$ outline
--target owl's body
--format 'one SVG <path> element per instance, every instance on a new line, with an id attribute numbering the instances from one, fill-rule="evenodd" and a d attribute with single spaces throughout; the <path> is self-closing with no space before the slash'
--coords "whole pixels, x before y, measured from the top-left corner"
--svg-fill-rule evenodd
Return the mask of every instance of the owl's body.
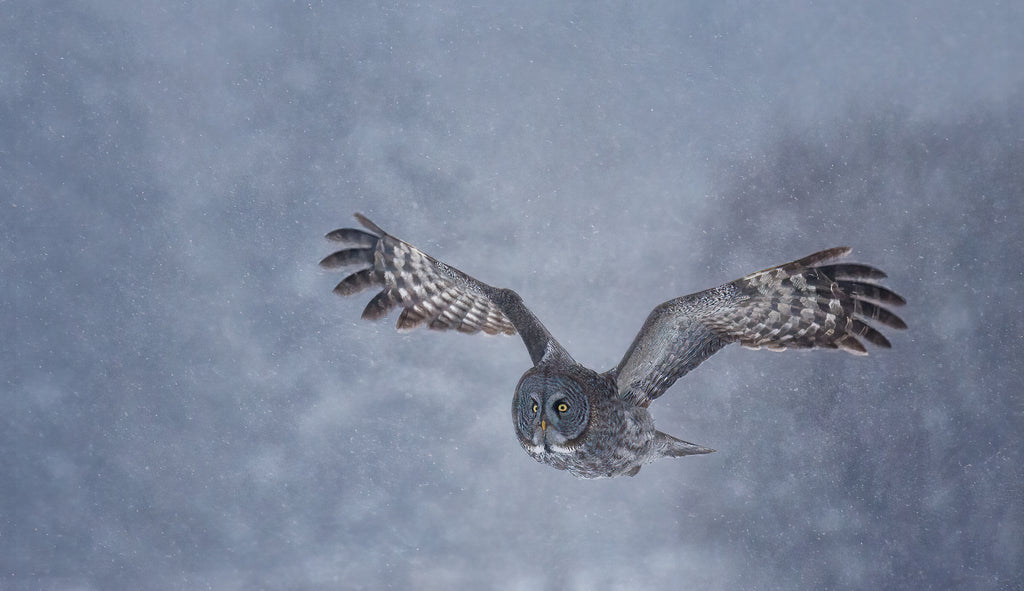
<path id="1" fill-rule="evenodd" d="M 569 360 L 554 359 L 528 370 L 517 387 L 513 401 L 512 413 L 520 443 L 526 452 L 538 461 L 582 478 L 595 478 L 635 475 L 643 465 L 665 456 L 707 453 L 711 450 L 680 441 L 656 430 L 649 409 L 634 404 L 619 396 L 612 372 L 600 374 Z M 561 425 L 557 406 L 563 395 L 574 408 L 585 408 L 588 412 L 587 428 L 576 438 Z M 533 400 L 539 402 L 536 416 L 531 415 Z M 536 428 L 541 421 L 546 423 L 541 429 Z"/>
<path id="2" fill-rule="evenodd" d="M 424 324 L 436 330 L 520 334 L 534 364 L 522 377 L 513 396 L 512 418 L 520 444 L 533 459 L 585 479 L 637 474 L 642 466 L 660 458 L 709 453 L 713 450 L 686 442 L 656 430 L 647 406 L 681 377 L 724 346 L 734 341 L 751 348 L 833 348 L 857 354 L 867 353 L 859 339 L 887 348 L 891 345 L 881 333 L 864 322 L 862 318 L 893 328 L 906 328 L 904 322 L 883 306 L 902 306 L 904 299 L 875 282 L 886 275 L 872 267 L 856 264 L 828 264 L 849 251 L 845 248 L 829 249 L 790 263 L 758 272 L 718 287 L 671 300 L 655 308 L 618 366 L 601 374 L 576 363 L 511 289 L 494 288 L 432 258 L 387 233 L 357 213 L 357 219 L 373 233 L 352 229 L 334 230 L 327 238 L 350 245 L 320 261 L 323 267 L 361 266 L 365 268 L 345 278 L 334 291 L 347 296 L 371 287 L 383 287 L 364 309 L 363 318 L 378 319 L 397 306 L 402 308 L 397 325 L 401 330 Z"/>

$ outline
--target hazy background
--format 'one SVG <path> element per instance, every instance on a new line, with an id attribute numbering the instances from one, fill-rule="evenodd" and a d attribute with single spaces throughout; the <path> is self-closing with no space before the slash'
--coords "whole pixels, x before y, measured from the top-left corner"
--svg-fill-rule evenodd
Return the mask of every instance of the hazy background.
<path id="1" fill-rule="evenodd" d="M 911 588 L 1018 589 L 1024 586 L 1024 359 L 1024 275 L 1024 5 L 1018 2 L 701 3 L 523 2 L 471 6 L 466 3 L 51 1 L 0 4 L 0 589 L 734 589 Z M 371 294 L 344 300 L 330 293 L 340 276 L 315 266 L 331 249 L 322 234 L 353 221 L 356 210 L 428 252 L 492 284 L 515 288 L 578 360 L 602 371 L 616 364 L 653 305 L 828 246 L 852 245 L 856 259 L 882 267 L 910 304 L 900 312 L 912 330 L 889 335 L 895 348 L 862 358 L 824 351 L 775 354 L 728 347 L 674 386 L 652 409 L 661 429 L 719 452 L 649 465 L 635 478 L 583 482 L 532 461 L 519 447 L 510 419 L 511 393 L 530 360 L 519 339 L 393 330 L 393 320 L 365 324 L 358 316 Z"/>

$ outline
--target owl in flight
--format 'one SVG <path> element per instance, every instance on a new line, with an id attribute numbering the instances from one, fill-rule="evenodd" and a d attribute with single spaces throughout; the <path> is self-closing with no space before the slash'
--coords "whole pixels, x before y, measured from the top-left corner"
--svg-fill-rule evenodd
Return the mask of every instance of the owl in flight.
<path id="1" fill-rule="evenodd" d="M 521 335 L 533 363 L 516 386 L 512 404 L 512 419 L 520 444 L 533 459 L 584 479 L 636 475 L 642 466 L 660 458 L 702 454 L 714 451 L 656 430 L 647 407 L 677 380 L 727 344 L 735 342 L 753 349 L 821 348 L 840 349 L 859 355 L 867 354 L 861 340 L 889 349 L 890 341 L 864 320 L 896 329 L 906 329 L 905 322 L 886 308 L 905 304 L 905 299 L 877 283 L 887 275 L 872 266 L 835 262 L 850 251 L 844 247 L 828 249 L 786 264 L 760 271 L 714 288 L 670 300 L 654 308 L 617 367 L 600 374 L 577 363 L 511 289 L 495 288 L 437 260 L 388 233 L 358 213 L 355 218 L 369 231 L 349 228 L 334 230 L 325 237 L 346 246 L 321 260 L 322 268 L 361 268 L 338 283 L 333 291 L 345 297 L 370 288 L 381 288 L 364 309 L 361 317 L 377 321 L 394 308 L 402 308 L 396 328 L 410 329 L 424 324 L 431 329 L 477 333 Z"/>

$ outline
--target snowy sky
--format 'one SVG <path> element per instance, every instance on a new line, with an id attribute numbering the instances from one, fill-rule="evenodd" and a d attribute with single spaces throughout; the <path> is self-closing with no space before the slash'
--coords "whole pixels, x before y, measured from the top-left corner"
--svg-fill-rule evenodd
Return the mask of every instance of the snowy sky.
<path id="1" fill-rule="evenodd" d="M 1024 585 L 1024 398 L 1022 289 L 1024 285 L 1024 5 L 1018 2 L 700 3 L 547 2 L 425 3 L 59 1 L 0 3 L 0 466 L 0 589 L 604 589 L 1011 588 Z M 581 481 L 533 461 L 519 448 L 510 419 L 511 392 L 530 359 L 518 338 L 411 332 L 358 319 L 368 295 L 341 300 L 330 291 L 340 277 L 315 265 L 330 249 L 323 233 L 353 223 L 353 211 L 483 281 L 516 289 L 577 360 L 602 371 L 615 365 L 654 305 L 829 246 L 850 245 L 857 260 L 880 266 L 909 304 L 900 313 L 912 329 L 890 335 L 895 348 L 862 358 L 831 352 L 766 353 L 728 347 L 678 383 L 651 408 L 660 429 L 719 452 L 653 464 L 631 479 Z"/>

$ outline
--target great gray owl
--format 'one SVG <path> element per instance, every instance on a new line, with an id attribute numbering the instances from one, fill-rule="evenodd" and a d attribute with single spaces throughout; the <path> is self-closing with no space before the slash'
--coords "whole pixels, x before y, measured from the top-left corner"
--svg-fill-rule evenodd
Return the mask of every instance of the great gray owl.
<path id="1" fill-rule="evenodd" d="M 677 380 L 727 344 L 737 342 L 746 347 L 774 349 L 822 347 L 866 354 L 860 339 L 889 349 L 889 340 L 861 319 L 898 329 L 907 328 L 903 321 L 883 306 L 902 306 L 905 300 L 876 282 L 887 275 L 871 266 L 833 262 L 850 251 L 846 247 L 827 249 L 790 263 L 760 271 L 721 286 L 667 301 L 654 309 L 617 367 L 600 374 L 577 363 L 530 311 L 516 292 L 491 286 L 441 262 L 389 234 L 358 213 L 356 217 L 370 232 L 349 228 L 332 231 L 325 237 L 348 246 L 324 258 L 319 264 L 324 268 L 363 267 L 340 282 L 333 291 L 345 297 L 373 287 L 383 288 L 364 309 L 362 318 L 378 320 L 395 307 L 402 307 L 396 326 L 404 330 L 424 324 L 433 329 L 521 335 L 534 365 L 520 378 L 511 404 L 514 428 L 524 450 L 538 461 L 583 478 L 634 476 L 643 465 L 665 456 L 676 457 L 714 451 L 657 431 L 647 407 Z"/>

